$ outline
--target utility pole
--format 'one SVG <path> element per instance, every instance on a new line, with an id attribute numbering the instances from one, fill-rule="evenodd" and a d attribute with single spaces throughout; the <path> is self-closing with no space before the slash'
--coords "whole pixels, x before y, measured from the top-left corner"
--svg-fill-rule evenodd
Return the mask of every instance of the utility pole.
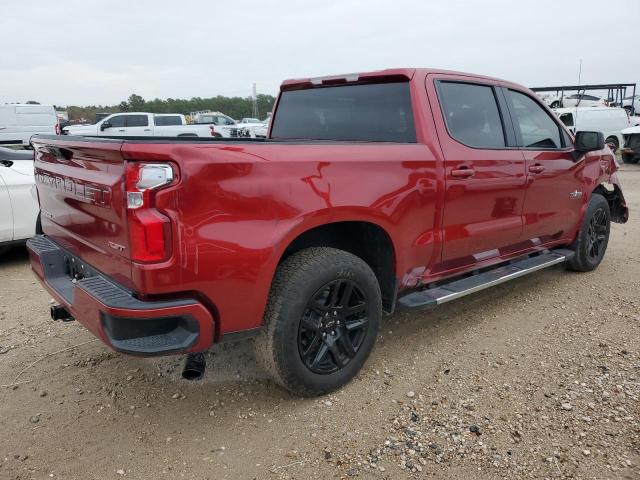
<path id="1" fill-rule="evenodd" d="M 259 116 L 258 110 L 257 93 L 256 83 L 254 81 L 252 88 L 252 94 L 253 106 L 252 115 L 254 118 L 258 118 Z"/>
<path id="2" fill-rule="evenodd" d="M 582 58 L 580 58 L 579 63 L 578 83 L 578 87 L 580 84 L 581 80 L 582 62 Z"/>

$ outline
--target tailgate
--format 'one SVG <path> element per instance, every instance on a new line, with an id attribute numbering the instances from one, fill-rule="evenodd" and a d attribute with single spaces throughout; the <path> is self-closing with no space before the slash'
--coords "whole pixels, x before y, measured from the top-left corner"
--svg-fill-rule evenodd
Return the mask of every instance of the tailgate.
<path id="1" fill-rule="evenodd" d="M 35 177 L 40 205 L 43 232 L 62 246 L 94 267 L 125 286 L 131 288 L 131 267 L 125 192 L 125 163 L 120 152 L 123 141 L 114 139 L 97 139 L 41 136 L 31 139 L 35 149 Z"/>

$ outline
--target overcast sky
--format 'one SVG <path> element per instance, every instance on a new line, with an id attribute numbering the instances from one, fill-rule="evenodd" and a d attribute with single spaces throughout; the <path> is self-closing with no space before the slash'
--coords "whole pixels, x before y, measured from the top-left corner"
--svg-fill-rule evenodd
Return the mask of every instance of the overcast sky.
<path id="1" fill-rule="evenodd" d="M 80 0 L 49 1 L 4 0 L 0 20 L 0 103 L 33 100 L 48 104 L 65 105 L 116 104 L 135 92 L 146 99 L 208 97 L 217 95 L 248 96 L 255 81 L 259 93 L 275 94 L 282 79 L 400 67 L 433 67 L 460 70 L 500 77 L 529 86 L 577 84 L 579 59 L 583 58 L 582 83 L 640 82 L 640 35 L 640 0 L 471 1 L 453 0 L 327 0 L 316 2 L 285 0 L 202 1 Z"/>

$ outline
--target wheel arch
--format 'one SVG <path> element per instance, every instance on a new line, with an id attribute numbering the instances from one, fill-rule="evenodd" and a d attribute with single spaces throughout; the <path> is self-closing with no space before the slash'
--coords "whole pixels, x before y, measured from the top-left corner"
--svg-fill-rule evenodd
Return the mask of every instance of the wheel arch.
<path id="1" fill-rule="evenodd" d="M 383 308 L 390 313 L 394 310 L 397 287 L 396 270 L 396 250 L 392 238 L 387 229 L 379 224 L 368 219 L 358 219 L 354 218 L 309 224 L 306 228 L 299 229 L 284 242 L 278 260 L 278 265 L 295 252 L 312 247 L 331 247 L 346 251 L 357 256 L 366 262 L 372 269 L 378 280 L 382 294 Z"/>
<path id="2" fill-rule="evenodd" d="M 611 217 L 611 221 L 618 223 L 625 223 L 628 219 L 628 209 L 621 189 L 619 185 L 615 183 L 611 183 L 611 188 L 605 183 L 600 183 L 592 190 L 591 195 L 598 194 L 604 197 L 609 205 Z"/>

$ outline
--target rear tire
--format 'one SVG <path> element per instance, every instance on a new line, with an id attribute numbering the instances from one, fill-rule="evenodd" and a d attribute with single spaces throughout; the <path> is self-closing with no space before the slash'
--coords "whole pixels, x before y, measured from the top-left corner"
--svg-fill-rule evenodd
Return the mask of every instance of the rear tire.
<path id="1" fill-rule="evenodd" d="M 593 270 L 601 263 L 607 248 L 610 231 L 610 209 L 607 201 L 602 195 L 596 194 L 592 194 L 584 216 L 582 226 L 575 241 L 572 245 L 575 254 L 571 260 L 567 262 L 567 268 L 574 271 L 584 272 Z"/>
<path id="2" fill-rule="evenodd" d="M 376 276 L 368 265 L 362 259 L 345 251 L 323 247 L 315 247 L 302 250 L 290 256 L 277 268 L 264 318 L 265 327 L 256 341 L 256 358 L 278 383 L 297 396 L 315 396 L 330 392 L 344 385 L 356 375 L 368 357 L 375 342 L 382 313 L 381 292 Z"/>

